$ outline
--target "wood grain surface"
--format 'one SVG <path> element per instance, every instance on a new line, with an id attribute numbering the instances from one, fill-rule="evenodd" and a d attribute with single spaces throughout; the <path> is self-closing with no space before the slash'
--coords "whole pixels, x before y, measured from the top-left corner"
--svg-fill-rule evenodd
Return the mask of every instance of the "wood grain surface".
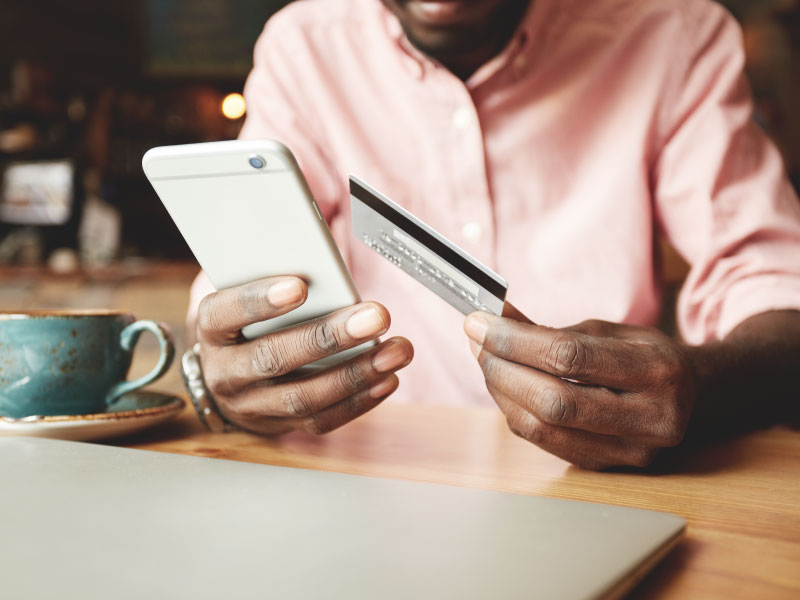
<path id="1" fill-rule="evenodd" d="M 115 441 L 119 445 L 168 452 L 381 477 L 415 480 L 661 510 L 680 515 L 688 520 L 688 533 L 682 542 L 633 592 L 635 598 L 800 598 L 800 432 L 782 428 L 756 432 L 700 449 L 684 450 L 671 456 L 649 473 L 626 471 L 598 473 L 579 470 L 510 434 L 499 411 L 423 405 L 394 405 L 389 401 L 354 423 L 323 437 L 295 433 L 273 440 L 239 432 L 216 435 L 203 431 L 189 408 L 177 421 L 136 437 Z"/>

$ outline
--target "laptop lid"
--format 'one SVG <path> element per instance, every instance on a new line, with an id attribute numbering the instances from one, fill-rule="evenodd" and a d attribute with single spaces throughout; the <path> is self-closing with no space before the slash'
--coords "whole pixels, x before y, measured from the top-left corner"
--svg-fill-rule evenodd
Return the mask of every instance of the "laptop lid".
<path id="1" fill-rule="evenodd" d="M 3 598 L 65 597 L 98 598 L 372 598 L 588 598 L 620 596 L 672 546 L 686 527 L 682 519 L 672 515 L 636 509 L 415 482 L 390 480 L 35 438 L 0 438 L 0 510 L 4 520 L 0 541 L 0 578 Z"/>

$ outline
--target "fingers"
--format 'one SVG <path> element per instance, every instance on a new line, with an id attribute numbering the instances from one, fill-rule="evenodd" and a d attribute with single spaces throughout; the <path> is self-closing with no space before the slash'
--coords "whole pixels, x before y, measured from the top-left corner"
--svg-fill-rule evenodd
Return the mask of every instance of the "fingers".
<path id="1" fill-rule="evenodd" d="M 254 323 L 273 318 L 290 311 L 305 302 L 308 290 L 304 281 L 296 277 L 284 276 L 263 279 L 239 286 L 218 291 L 205 297 L 198 308 L 198 341 L 220 344 L 231 343 L 238 340 L 241 328 Z"/>
<path id="2" fill-rule="evenodd" d="M 480 353 L 479 361 L 489 387 L 513 401 L 544 424 L 564 428 L 578 429 L 599 434 L 619 436 L 660 446 L 674 445 L 675 441 L 665 433 L 672 430 L 662 426 L 664 420 L 657 404 L 635 396 L 617 393 L 607 388 L 576 384 L 548 374 L 495 356 L 486 351 Z"/>
<path id="3" fill-rule="evenodd" d="M 359 417 L 377 406 L 397 389 L 399 382 L 397 375 L 393 374 L 375 384 L 370 388 L 357 393 L 315 414 L 300 420 L 294 424 L 295 429 L 302 429 L 313 434 L 324 434 L 336 429 Z"/>
<path id="4" fill-rule="evenodd" d="M 655 458 L 655 451 L 650 448 L 627 443 L 618 438 L 585 431 L 554 426 L 543 422 L 501 393 L 493 392 L 493 396 L 499 407 L 506 417 L 510 430 L 518 436 L 563 459 L 582 468 L 597 470 L 614 466 L 627 465 L 642 467 L 646 466 Z"/>
<path id="5" fill-rule="evenodd" d="M 285 417 L 302 420 L 317 415 L 341 401 L 363 391 L 369 391 L 374 399 L 388 394 L 385 382 L 396 371 L 408 365 L 413 356 L 413 346 L 403 338 L 393 338 L 344 363 L 302 379 L 267 382 L 251 386 L 232 397 L 217 397 L 218 404 L 225 407 L 225 412 L 231 414 L 236 422 L 263 417 Z M 357 408 L 365 405 L 366 399 L 353 406 Z M 358 415 L 346 410 L 353 418 Z"/>
<path id="6" fill-rule="evenodd" d="M 388 312 L 380 304 L 369 302 L 345 308 L 325 316 L 262 337 L 248 342 L 208 349 L 211 360 L 206 361 L 205 378 L 210 389 L 217 394 L 230 396 L 255 383 L 290 373 L 300 367 L 347 349 L 355 347 L 386 332 L 391 320 Z"/>
<path id="7" fill-rule="evenodd" d="M 620 389 L 639 386 L 650 378 L 649 368 L 653 363 L 648 346 L 624 339 L 612 337 L 598 337 L 582 332 L 563 329 L 554 329 L 520 322 L 477 311 L 467 317 L 464 328 L 468 336 L 477 344 L 497 356 L 563 378 Z"/>
<path id="8" fill-rule="evenodd" d="M 385 308 L 377 303 L 362 303 L 304 323 L 249 341 L 242 341 L 240 331 L 246 325 L 278 316 L 301 305 L 306 299 L 307 289 L 302 280 L 294 277 L 275 277 L 212 294 L 203 301 L 198 314 L 198 333 L 206 383 L 225 417 L 244 429 L 266 434 L 276 434 L 299 428 L 318 433 L 329 431 L 368 411 L 396 389 L 399 381 L 393 372 L 406 366 L 413 357 L 413 346 L 404 338 L 394 338 L 348 361 L 307 377 L 290 381 L 281 377 L 303 366 L 374 339 L 389 330 L 390 318 Z"/>
<path id="9" fill-rule="evenodd" d="M 301 418 L 264 417 L 241 419 L 233 415 L 225 415 L 232 421 L 244 429 L 266 435 L 276 435 L 295 430 L 302 430 L 314 434 L 323 434 L 334 430 L 348 423 L 376 407 L 395 391 L 400 383 L 397 375 L 392 374 L 370 388 L 359 392 L 313 415 Z"/>
<path id="10" fill-rule="evenodd" d="M 685 357 L 675 343 L 662 333 L 652 329 L 597 321 L 587 321 L 570 328 L 552 329 L 486 313 L 472 313 L 465 321 L 465 331 L 470 338 L 470 345 L 485 375 L 488 389 L 506 416 L 512 431 L 552 453 L 578 465 L 594 469 L 620 465 L 645 466 L 653 460 L 659 449 L 680 443 L 690 414 L 693 392 Z"/>

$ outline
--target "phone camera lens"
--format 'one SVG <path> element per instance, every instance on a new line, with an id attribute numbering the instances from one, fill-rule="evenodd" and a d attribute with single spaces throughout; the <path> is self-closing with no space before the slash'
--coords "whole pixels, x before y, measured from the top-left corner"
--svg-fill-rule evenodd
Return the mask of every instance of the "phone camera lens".
<path id="1" fill-rule="evenodd" d="M 266 161 L 260 156 L 256 155 L 249 156 L 249 163 L 253 168 L 257 169 L 261 169 L 266 166 Z"/>

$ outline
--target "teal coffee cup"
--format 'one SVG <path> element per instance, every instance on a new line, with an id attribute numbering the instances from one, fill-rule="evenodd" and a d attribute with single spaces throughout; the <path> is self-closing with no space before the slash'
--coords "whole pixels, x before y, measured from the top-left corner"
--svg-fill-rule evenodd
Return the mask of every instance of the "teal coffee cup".
<path id="1" fill-rule="evenodd" d="M 167 326 L 153 321 L 137 320 L 131 314 L 114 311 L 22 311 L 18 312 L 0 312 L 0 415 L 16 419 L 36 415 L 70 415 L 102 412 L 122 395 L 147 385 L 162 376 L 169 368 L 174 357 L 174 344 Z M 136 343 L 144 330 L 153 333 L 160 344 L 160 357 L 154 369 L 146 375 L 133 381 L 126 381 Z"/>

